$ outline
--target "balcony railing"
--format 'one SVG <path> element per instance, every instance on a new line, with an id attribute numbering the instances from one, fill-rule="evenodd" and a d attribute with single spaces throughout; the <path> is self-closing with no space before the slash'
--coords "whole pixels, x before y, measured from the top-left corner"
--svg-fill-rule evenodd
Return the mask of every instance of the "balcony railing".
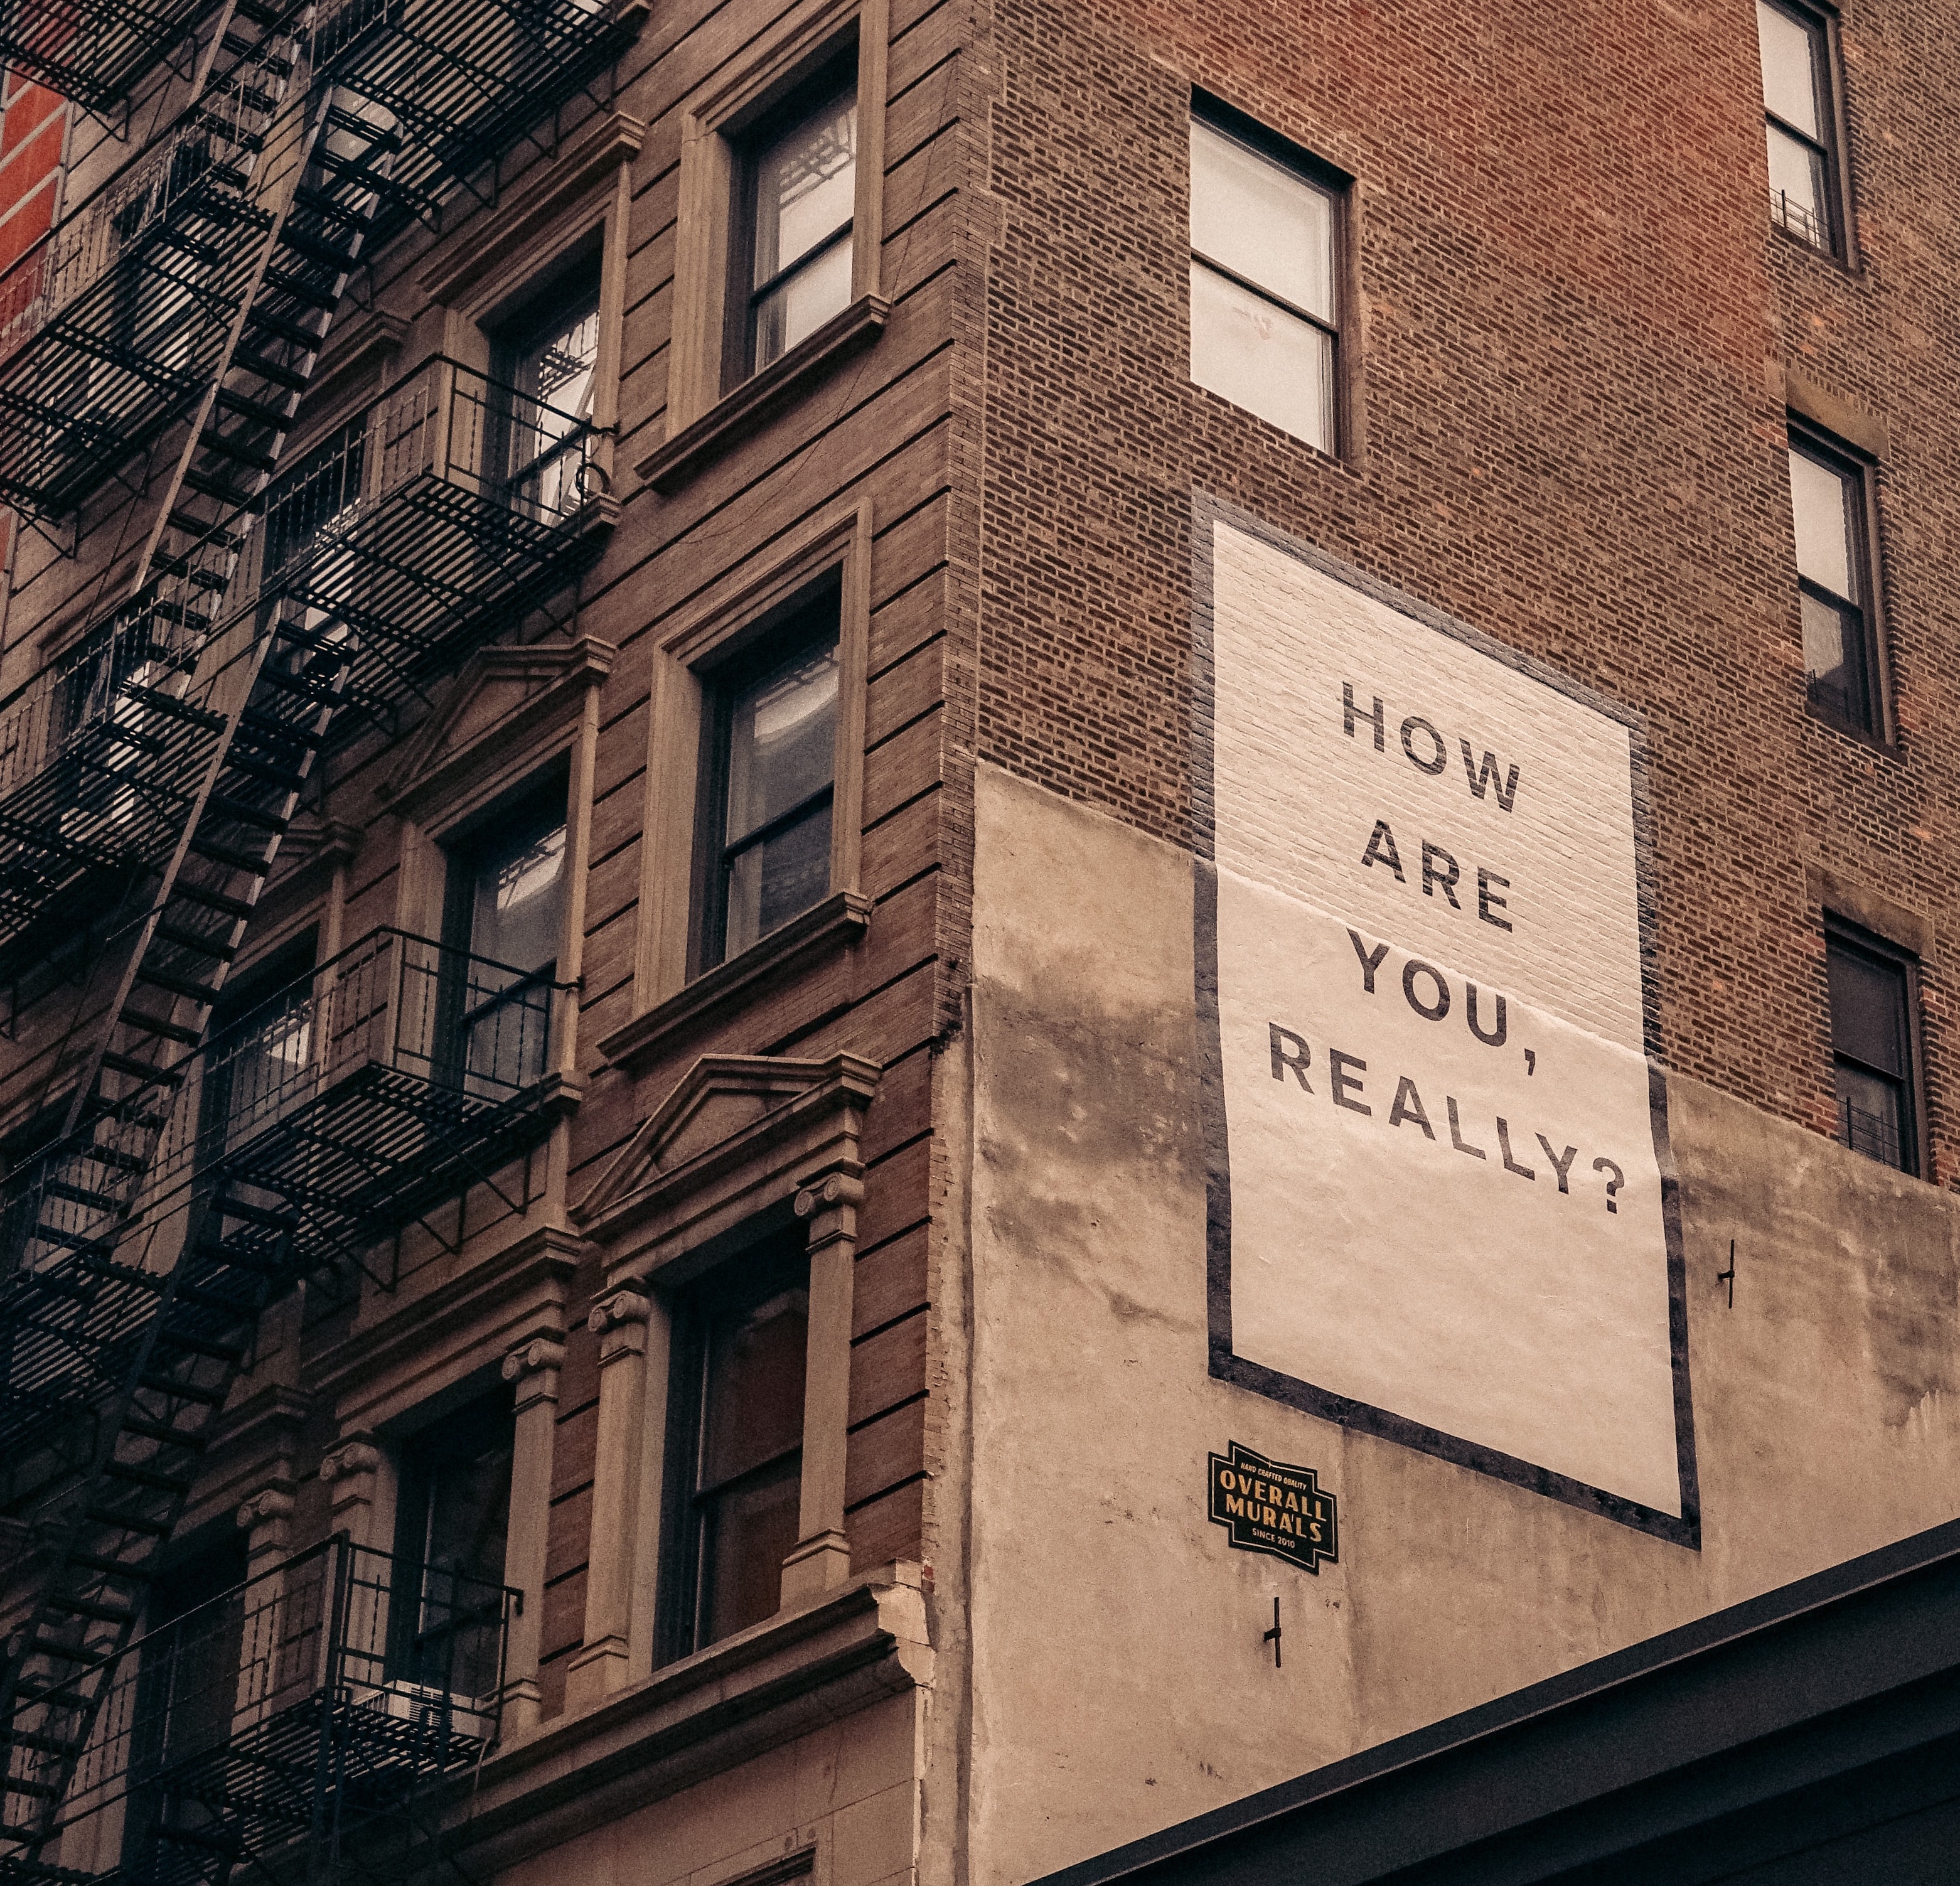
<path id="1" fill-rule="evenodd" d="M 105 1253 L 179 1213 L 188 1195 L 220 1189 L 262 1197 L 290 1221 L 290 1263 L 295 1277 L 386 1236 L 504 1161 L 536 1131 L 541 1086 L 553 1070 L 554 1008 L 570 991 L 543 972 L 530 973 L 394 929 L 379 929 L 214 1035 L 188 1062 L 147 1174 L 115 1186 L 118 1134 L 111 1120 L 43 1156 L 8 1185 L 8 1222 L 24 1240 L 27 1267 L 57 1266 L 72 1254 Z"/>
<path id="2" fill-rule="evenodd" d="M 262 94 L 241 78 L 211 87 L 194 113 L 179 121 L 163 138 L 80 204 L 0 278 L 0 360 L 64 311 L 105 275 L 153 247 L 164 230 L 192 218 L 231 221 L 246 181 L 234 161 L 263 135 L 270 119 Z"/>
<path id="3" fill-rule="evenodd" d="M 0 5 L 0 62 L 93 110 L 101 110 L 125 97 L 209 6 L 209 0 L 4 0 Z"/>
<path id="4" fill-rule="evenodd" d="M 182 711 L 212 698 L 229 664 L 281 615 L 313 639 L 339 638 L 355 656 L 345 698 L 371 717 L 390 717 L 486 634 L 548 599 L 597 546 L 591 499 L 605 483 L 589 422 L 440 357 L 415 370 L 299 462 L 267 492 L 262 518 L 221 591 L 199 568 L 158 577 L 134 602 L 0 701 L 0 943 L 18 933 L 82 873 L 154 863 L 173 844 L 208 746 L 197 717 Z"/>
<path id="5" fill-rule="evenodd" d="M 1841 1095 L 1838 1103 L 1840 1143 L 1895 1169 L 1904 1168 L 1903 1140 L 1897 1121 L 1856 1106 Z"/>
<path id="6" fill-rule="evenodd" d="M 112 1663 L 87 1670 L 28 1709 L 11 1756 L 15 1782 L 58 1792 L 43 1860 L 97 1878 L 111 1874 L 153 1886 L 212 1879 L 248 1859 L 278 1867 L 278 1850 L 301 1840 L 329 1853 L 347 1843 L 387 1878 L 390 1817 L 400 1815 L 421 1790 L 476 1761 L 497 1741 L 509 1624 L 522 1599 L 507 1587 L 352 1544 L 342 1535 L 223 1593 L 134 1642 Z M 79 1730 L 88 1738 L 79 1760 L 48 1751 L 73 1744 Z"/>
<path id="7" fill-rule="evenodd" d="M 1828 254 L 1833 251 L 1834 244 L 1830 223 L 1817 209 L 1782 190 L 1772 187 L 1768 192 L 1772 221 L 1806 244 Z"/>
<path id="8" fill-rule="evenodd" d="M 0 496 L 39 516 L 69 509 L 131 453 L 143 448 L 197 398 L 220 370 L 225 336 L 252 281 L 253 262 L 268 224 L 252 198 L 253 177 L 282 103 L 281 89 L 253 67 L 210 86 L 200 101 L 0 274 Z"/>

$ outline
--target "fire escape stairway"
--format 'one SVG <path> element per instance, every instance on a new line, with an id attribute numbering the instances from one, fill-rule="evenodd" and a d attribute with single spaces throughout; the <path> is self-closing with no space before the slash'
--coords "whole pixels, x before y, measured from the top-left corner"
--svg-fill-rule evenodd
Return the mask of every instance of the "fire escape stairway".
<path id="1" fill-rule="evenodd" d="M 221 615 L 256 510 L 373 215 L 393 138 L 345 113 L 268 94 L 266 107 L 301 132 L 252 206 L 262 239 L 222 367 L 206 390 L 151 555 L 153 577 L 112 628 L 104 729 L 116 760 L 95 775 L 70 769 L 81 817 L 116 822 L 139 806 L 178 834 L 143 919 L 104 962 L 120 963 L 86 1077 L 78 1083 L 62 1140 L 8 1189 L 11 1272 L 0 1298 L 8 1414 L 35 1415 L 46 1446 L 8 1464 L 39 1478 L 15 1509 L 32 1515 L 43 1558 L 37 1603 L 10 1648 L 0 1694 L 9 1735 L 0 1851 L 30 1859 L 87 1739 L 98 1688 L 75 1686 L 77 1673 L 107 1669 L 141 1617 L 151 1560 L 180 1515 L 206 1423 L 223 1402 L 266 1301 L 286 1280 L 287 1227 L 275 1213 L 221 1192 L 199 1201 L 175 1229 L 179 1248 L 158 1249 L 158 1229 L 132 1242 L 122 1234 L 142 1203 L 151 1160 L 341 695 L 348 652 L 285 615 Z M 290 84 L 301 49 L 278 51 L 272 84 Z"/>
<path id="2" fill-rule="evenodd" d="M 210 7 L 210 0 L 0 0 L 0 63 L 97 113 L 105 112 L 119 103 L 173 49 Z"/>
<path id="3" fill-rule="evenodd" d="M 269 1170 L 188 1188 L 181 1208 L 158 1210 L 157 1153 L 177 1113 L 199 1105 L 199 1061 L 229 969 L 336 714 L 363 667 L 386 695 L 490 625 L 485 603 L 535 600 L 578 542 L 588 436 L 552 415 L 520 479 L 483 479 L 488 431 L 511 425 L 509 402 L 482 387 L 473 397 L 469 477 L 447 459 L 422 463 L 368 511 L 377 568 L 441 521 L 460 546 L 389 606 L 363 613 L 340 587 L 265 571 L 266 512 L 283 448 L 351 271 L 377 225 L 419 214 L 614 57 L 640 18 L 555 0 L 542 7 L 374 0 L 278 14 L 240 0 L 224 33 L 225 72 L 65 250 L 57 243 L 0 302 L 0 495 L 33 516 L 59 514 L 189 420 L 135 592 L 73 651 L 0 707 L 0 946 L 56 922 L 79 873 L 121 872 L 132 918 L 98 955 L 74 1026 L 94 1028 L 60 1139 L 10 1175 L 0 1225 L 0 1474 L 17 1544 L 0 1577 L 15 1605 L 0 1683 L 0 1878 L 60 1879 L 45 1853 L 144 1608 L 158 1555 L 183 1514 L 206 1431 L 227 1398 L 266 1304 L 322 1261 L 319 1232 Z M 399 1040 L 380 1084 L 392 1118 L 445 1129 L 437 1080 L 402 1079 Z M 444 361 L 441 448 L 453 457 L 461 407 Z M 445 1127 L 464 1149 L 478 1127 L 467 1108 Z M 399 1185 L 377 1208 L 421 1208 Z M 398 620 L 412 591 L 420 621 Z"/>

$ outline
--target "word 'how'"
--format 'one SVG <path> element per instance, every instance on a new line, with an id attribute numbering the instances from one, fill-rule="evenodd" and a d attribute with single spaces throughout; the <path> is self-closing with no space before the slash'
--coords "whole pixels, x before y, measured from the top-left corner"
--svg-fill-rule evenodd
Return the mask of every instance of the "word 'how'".
<path id="1" fill-rule="evenodd" d="M 1480 801 L 1493 794 L 1497 804 L 1506 814 L 1512 812 L 1519 781 L 1520 767 L 1514 762 L 1504 769 L 1496 755 L 1486 749 L 1479 761 L 1468 740 L 1459 736 L 1458 745 L 1469 791 Z M 1432 778 L 1443 774 L 1449 764 L 1449 749 L 1443 736 L 1428 719 L 1411 714 L 1402 720 L 1398 732 L 1401 747 L 1409 763 Z M 1342 715 L 1344 734 L 1354 738 L 1357 724 L 1372 724 L 1373 750 L 1386 753 L 1387 716 L 1382 697 L 1373 695 L 1371 708 L 1363 711 L 1357 704 L 1351 682 L 1342 682 Z"/>

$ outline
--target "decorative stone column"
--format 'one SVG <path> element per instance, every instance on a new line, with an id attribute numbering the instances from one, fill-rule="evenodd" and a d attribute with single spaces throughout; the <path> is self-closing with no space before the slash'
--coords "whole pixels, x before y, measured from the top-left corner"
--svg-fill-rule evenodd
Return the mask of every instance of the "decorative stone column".
<path id="1" fill-rule="evenodd" d="M 560 1372 L 565 1360 L 564 1344 L 552 1334 L 530 1337 L 505 1356 L 501 1368 L 504 1379 L 515 1385 L 513 1465 L 504 1578 L 521 1593 L 519 1612 L 511 1619 L 506 1662 L 505 1725 L 521 1735 L 536 1728 L 542 1698 L 539 1678 L 543 1595 L 546 1571 L 555 1436 Z"/>
<path id="2" fill-rule="evenodd" d="M 369 1434 L 358 1433 L 341 1441 L 324 1455 L 319 1471 L 320 1479 L 331 1487 L 330 1532 L 345 1532 L 354 1546 L 387 1550 L 390 1543 L 377 1537 L 381 1519 L 377 1512 L 378 1479 L 383 1458 Z"/>
<path id="3" fill-rule="evenodd" d="M 656 1414 L 650 1405 L 648 1382 L 649 1326 L 657 1312 L 650 1297 L 631 1287 L 617 1290 L 593 1306 L 587 1326 L 599 1338 L 598 1407 L 584 1643 L 568 1668 L 567 1709 L 583 1709 L 629 1681 L 634 1672 L 632 1616 L 644 1460 L 648 1449 L 657 1459 L 663 1450 L 663 1429 L 665 1403 L 664 1379 Z"/>
<path id="4" fill-rule="evenodd" d="M 794 1198 L 794 1213 L 809 1223 L 809 1323 L 801 1471 L 799 1542 L 784 1563 L 781 1593 L 784 1606 L 807 1601 L 848 1579 L 851 1558 L 844 1523 L 858 1207 L 864 1196 L 861 1167 L 853 1162 L 806 1179 Z"/>
<path id="5" fill-rule="evenodd" d="M 237 1524 L 247 1534 L 247 1578 L 256 1579 L 291 1555 L 291 1523 L 297 1506 L 291 1480 L 282 1476 L 242 1502 L 237 1512 Z"/>

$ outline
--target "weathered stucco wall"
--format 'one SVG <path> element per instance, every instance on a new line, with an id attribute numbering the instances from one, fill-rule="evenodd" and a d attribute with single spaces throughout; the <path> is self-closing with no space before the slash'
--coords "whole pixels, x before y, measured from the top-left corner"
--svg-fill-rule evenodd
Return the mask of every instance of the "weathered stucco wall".
<path id="1" fill-rule="evenodd" d="M 975 981 L 972 1881 L 978 1886 L 1024 1880 L 1951 1517 L 1960 1509 L 1959 1201 L 1685 1079 L 1669 1080 L 1669 1114 L 1682 1194 L 1702 1544 L 1694 1551 L 1462 1467 L 1287 1407 L 1208 1376 L 1204 1169 L 1194 1007 L 1192 860 L 1186 851 L 1001 772 L 982 768 L 978 797 Z M 1314 1469 L 1339 1502 L 1341 1561 L 1312 1577 L 1271 1557 L 1235 1550 L 1205 1516 L 1206 1456 L 1233 1442 Z M 1262 1639 L 1278 1595 L 1286 1633 L 1281 1669 Z M 1732 1236 L 1738 1252 L 1734 1308 L 1718 1280 Z"/>

